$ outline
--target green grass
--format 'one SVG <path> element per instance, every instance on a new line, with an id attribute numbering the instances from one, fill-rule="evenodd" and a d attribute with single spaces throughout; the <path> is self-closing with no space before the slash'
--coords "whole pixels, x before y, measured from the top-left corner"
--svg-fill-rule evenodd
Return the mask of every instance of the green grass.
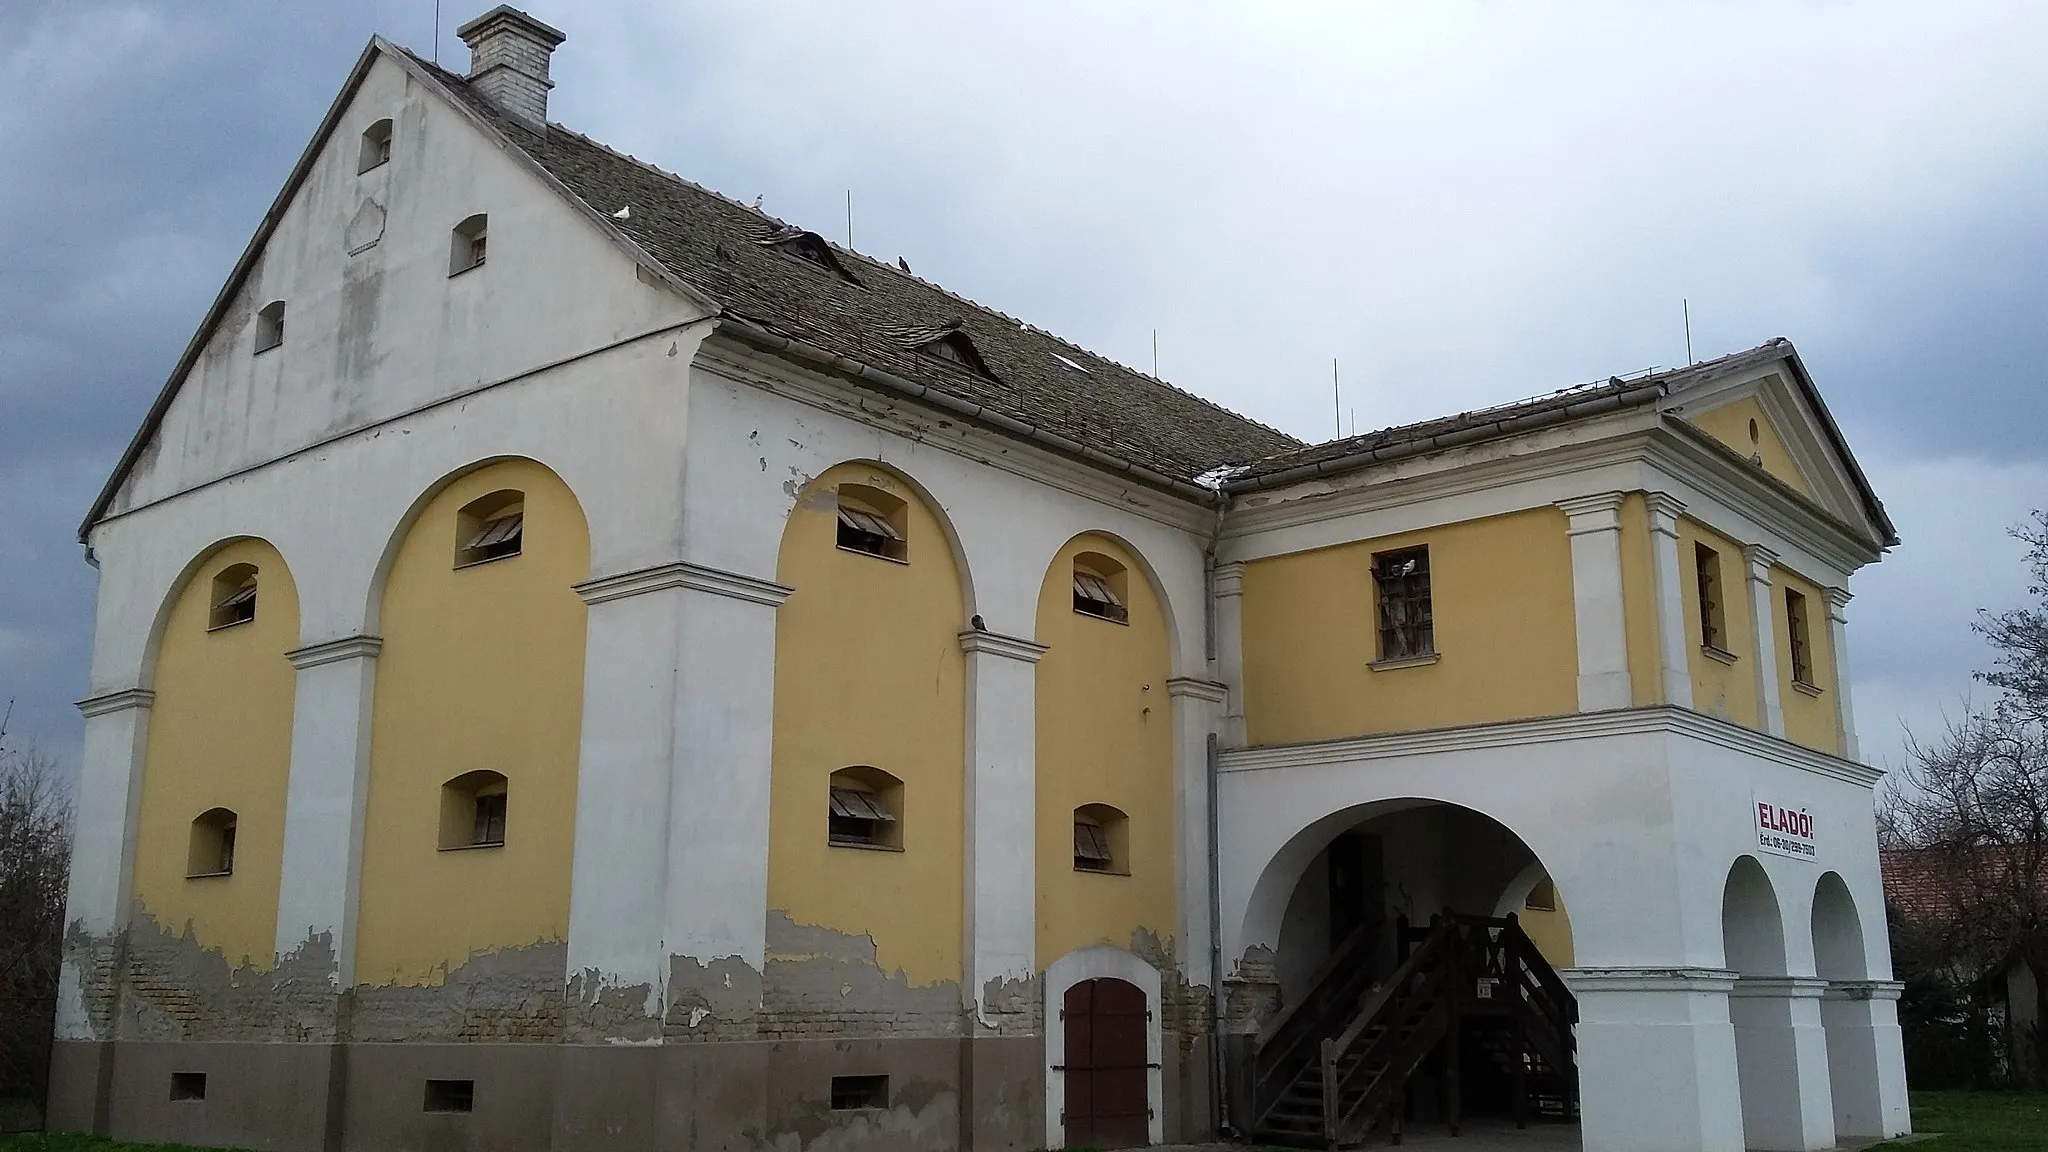
<path id="1" fill-rule="evenodd" d="M 1922 1152 L 2035 1152 L 2048 1147 L 2048 1092 L 2000 1092 L 1930 1091 L 1911 1094 L 1913 1128 L 1916 1132 L 1941 1134 L 1935 1138 L 1912 1143 L 1894 1142 L 1879 1145 L 1877 1149 Z"/>

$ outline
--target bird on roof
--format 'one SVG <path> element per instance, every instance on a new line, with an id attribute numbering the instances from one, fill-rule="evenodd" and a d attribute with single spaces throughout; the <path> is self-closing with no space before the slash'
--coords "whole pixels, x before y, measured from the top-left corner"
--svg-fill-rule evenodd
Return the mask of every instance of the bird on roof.
<path id="1" fill-rule="evenodd" d="M 911 273 L 911 268 L 906 259 L 900 255 L 897 259 L 897 264 L 901 270 L 907 273 Z"/>

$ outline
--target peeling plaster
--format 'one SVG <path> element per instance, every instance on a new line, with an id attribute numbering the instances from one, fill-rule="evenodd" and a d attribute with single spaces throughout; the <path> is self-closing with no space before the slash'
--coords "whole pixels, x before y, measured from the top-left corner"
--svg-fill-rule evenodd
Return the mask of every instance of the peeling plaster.
<path id="1" fill-rule="evenodd" d="M 874 938 L 817 926 L 796 924 L 782 910 L 769 911 L 766 932 L 766 972 L 763 980 L 759 1032 L 763 1038 L 831 1036 L 950 1036 L 964 1034 L 965 1013 L 960 984 L 954 980 L 915 986 L 903 971 L 884 972 L 877 962 Z"/>

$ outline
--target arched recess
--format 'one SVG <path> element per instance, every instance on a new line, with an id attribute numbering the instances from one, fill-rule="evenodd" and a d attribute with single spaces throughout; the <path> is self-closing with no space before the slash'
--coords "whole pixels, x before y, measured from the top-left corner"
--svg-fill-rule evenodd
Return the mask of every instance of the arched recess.
<path id="1" fill-rule="evenodd" d="M 804 485 L 790 512 L 780 543 L 775 580 L 795 590 L 777 612 L 768 886 L 769 953 L 778 952 L 777 921 L 823 929 L 844 938 L 848 958 L 871 956 L 884 972 L 900 972 L 914 985 L 961 979 L 965 725 L 964 655 L 957 637 L 969 617 L 967 583 L 952 530 L 939 509 L 902 473 L 868 461 L 835 465 Z M 832 776 L 850 766 L 868 766 L 891 779 L 901 842 L 886 851 L 834 842 L 830 834 Z M 901 546 L 886 556 L 841 545 L 840 486 L 886 499 Z"/>
<path id="2" fill-rule="evenodd" d="M 1555 967 L 1571 967 L 1575 961 L 1570 918 L 1559 887 L 1541 861 L 1533 859 L 1502 893 L 1493 913 L 1496 917 L 1516 916 L 1524 929 Z"/>
<path id="3" fill-rule="evenodd" d="M 1096 945 L 1064 953 L 1047 966 L 1042 984 L 1045 991 L 1045 1064 L 1046 1146 L 1059 1147 L 1066 1145 L 1067 1080 L 1065 1069 L 1070 1064 L 1062 1010 L 1070 990 L 1087 980 L 1118 979 L 1137 988 L 1144 996 L 1149 1011 L 1145 1022 L 1147 1098 L 1150 1109 L 1148 1141 L 1155 1144 L 1163 1140 L 1163 1041 L 1160 973 L 1150 963 L 1124 949 L 1106 945 Z"/>
<path id="4" fill-rule="evenodd" d="M 1113 536 L 1086 532 L 1059 548 L 1043 577 L 1035 620 L 1035 641 L 1048 646 L 1035 671 L 1037 953 L 1051 957 L 1101 942 L 1131 948 L 1141 934 L 1151 937 L 1155 947 L 1172 939 L 1176 931 L 1174 735 L 1167 681 L 1173 673 L 1171 631 L 1162 596 L 1139 555 Z M 1075 867 L 1076 810 L 1102 804 L 1128 815 L 1123 830 L 1128 857 L 1117 870 L 1093 872 Z"/>
<path id="5" fill-rule="evenodd" d="M 1725 966 L 1739 975 L 1729 1000 L 1729 1015 L 1734 1035 L 1740 1099 L 1746 1145 L 1755 1148 L 1813 1147 L 1804 1141 L 1802 1076 L 1787 977 L 1787 951 L 1782 910 L 1769 876 L 1756 857 L 1745 855 L 1734 861 L 1724 887 L 1722 918 Z"/>
<path id="6" fill-rule="evenodd" d="M 417 984 L 431 982 L 476 954 L 566 937 L 583 690 L 586 609 L 572 587 L 588 575 L 590 545 L 583 510 L 568 486 L 547 467 L 527 459 L 511 459 L 468 470 L 439 485 L 389 547 L 374 618 L 381 620 L 383 643 L 376 674 L 355 970 L 359 984 Z M 502 845 L 484 853 L 442 849 L 443 785 L 459 775 L 481 771 L 503 775 L 510 796 Z M 520 552 L 480 563 L 463 563 L 464 510 L 483 496 L 518 492 L 524 518 Z"/>
<path id="7" fill-rule="evenodd" d="M 138 905 L 165 931 L 190 930 L 201 946 L 221 952 L 230 964 L 269 967 L 275 960 L 275 928 L 291 750 L 295 673 L 284 654 L 300 645 L 297 587 L 282 556 L 265 540 L 241 537 L 209 548 L 187 567 L 157 616 L 146 682 L 156 694 L 148 723 L 137 826 L 133 892 Z M 217 808 L 235 813 L 234 869 L 195 872 L 192 862 L 194 820 Z M 246 591 L 249 572 L 254 572 L 256 595 L 239 603 L 234 623 L 219 611 L 219 595 Z"/>
<path id="8" fill-rule="evenodd" d="M 1834 981 L 1853 981 L 1867 979 L 1866 948 L 1861 918 L 1846 883 L 1838 873 L 1832 871 L 1822 874 L 1816 885 L 1811 921 L 1817 976 Z"/>
<path id="9" fill-rule="evenodd" d="M 1769 877 L 1755 857 L 1744 855 L 1733 864 L 1724 887 L 1722 922 L 1726 966 L 1746 978 L 1782 976 L 1786 974 L 1786 948 L 1781 909 Z"/>

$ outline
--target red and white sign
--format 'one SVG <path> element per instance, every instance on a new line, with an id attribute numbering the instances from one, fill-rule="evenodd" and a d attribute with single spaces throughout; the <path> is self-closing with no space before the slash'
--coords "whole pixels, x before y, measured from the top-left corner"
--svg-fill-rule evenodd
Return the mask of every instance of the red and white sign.
<path id="1" fill-rule="evenodd" d="M 1752 814 L 1755 822 L 1759 850 L 1797 859 L 1812 860 L 1818 856 L 1814 817 L 1805 807 L 1789 808 L 1753 795 Z"/>

